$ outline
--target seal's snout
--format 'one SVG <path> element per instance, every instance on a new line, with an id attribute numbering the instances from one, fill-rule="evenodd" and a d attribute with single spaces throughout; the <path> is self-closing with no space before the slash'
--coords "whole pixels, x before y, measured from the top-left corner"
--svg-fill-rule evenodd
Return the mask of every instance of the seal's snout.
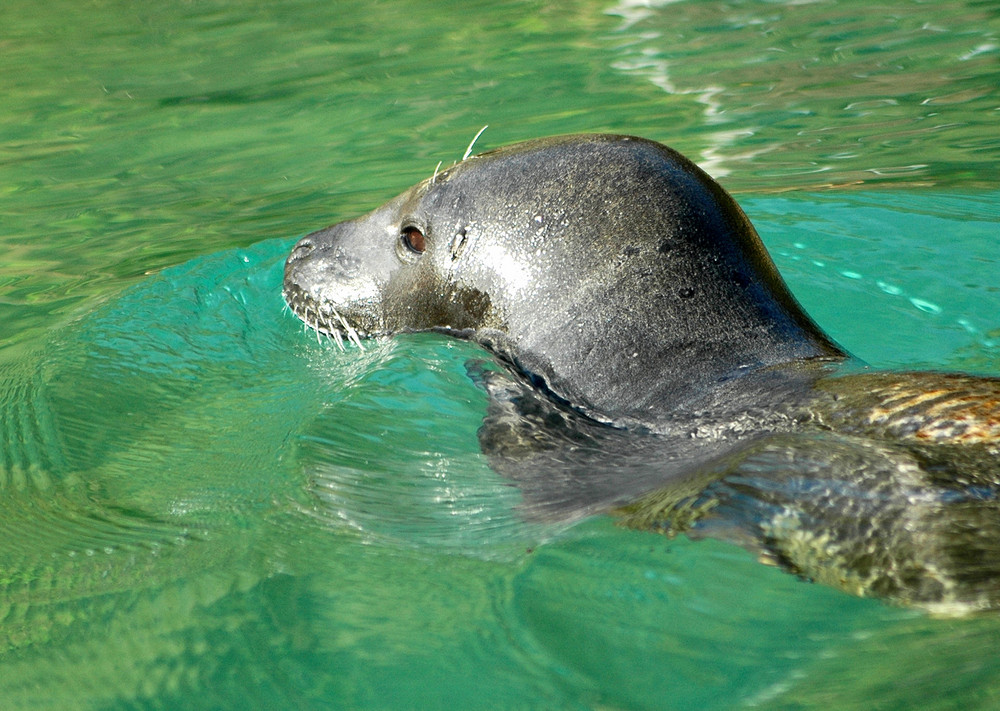
<path id="1" fill-rule="evenodd" d="M 364 260 L 357 254 L 359 245 L 351 239 L 355 233 L 343 223 L 304 236 L 295 244 L 285 260 L 283 286 L 283 296 L 291 311 L 311 329 L 332 337 L 339 347 L 343 347 L 345 339 L 363 349 L 360 339 L 377 334 L 383 330 L 380 311 L 372 305 L 378 304 L 379 282 L 373 269 L 365 269 Z"/>
<path id="2" fill-rule="evenodd" d="M 362 260 L 348 249 L 342 247 L 337 241 L 323 240 L 324 233 L 314 233 L 303 238 L 294 246 L 285 262 L 285 284 L 297 283 L 306 291 L 318 293 L 324 287 L 333 283 L 347 286 L 362 277 Z"/>

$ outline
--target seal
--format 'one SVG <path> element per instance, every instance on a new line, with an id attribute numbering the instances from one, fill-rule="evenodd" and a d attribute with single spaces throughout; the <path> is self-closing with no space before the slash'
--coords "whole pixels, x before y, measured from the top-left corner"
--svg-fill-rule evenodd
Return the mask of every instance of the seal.
<path id="1" fill-rule="evenodd" d="M 284 293 L 291 310 L 316 329 L 353 338 L 435 329 L 477 341 L 525 373 L 539 386 L 588 415 L 610 423 L 654 423 L 666 413 L 665 403 L 693 402 L 715 392 L 717 381 L 789 361 L 845 356 L 803 313 L 785 286 L 747 218 L 728 194 L 694 164 L 663 145 L 632 137 L 595 135 L 560 137 L 522 143 L 471 158 L 423 182 L 367 216 L 307 236 L 295 246 L 286 263 Z"/>
<path id="2" fill-rule="evenodd" d="M 729 194 L 687 158 L 659 143 L 626 135 L 572 135 L 529 141 L 473 156 L 423 181 L 369 214 L 311 234 L 298 241 L 285 263 L 284 298 L 293 312 L 315 330 L 360 346 L 364 338 L 431 330 L 476 342 L 492 353 L 504 370 L 470 366 L 470 373 L 491 396 L 479 440 L 495 468 L 521 485 L 528 515 L 572 517 L 616 510 L 628 526 L 732 539 L 796 573 L 849 590 L 941 610 L 992 607 L 1000 602 L 1000 535 L 955 554 L 959 524 L 948 511 L 1000 534 L 997 492 L 1000 487 L 1000 380 L 954 375 L 865 372 L 811 320 L 789 292 L 749 220 Z M 975 575 L 967 575 L 969 555 L 979 561 Z M 909 511 L 905 527 L 897 513 Z"/>

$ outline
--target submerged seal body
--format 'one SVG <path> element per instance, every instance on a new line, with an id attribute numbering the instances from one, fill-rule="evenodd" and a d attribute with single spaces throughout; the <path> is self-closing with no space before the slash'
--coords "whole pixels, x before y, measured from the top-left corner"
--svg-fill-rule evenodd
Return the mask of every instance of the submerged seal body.
<path id="1" fill-rule="evenodd" d="M 734 539 L 800 574 L 851 590 L 933 607 L 992 607 L 1000 601 L 1000 536 L 956 544 L 956 531 L 973 524 L 1000 533 L 996 491 L 1000 480 L 1000 381 L 958 376 L 840 372 L 851 359 L 807 316 L 791 295 L 743 211 L 715 181 L 679 153 L 652 141 L 627 136 L 579 135 L 529 141 L 478 155 L 429 178 L 367 215 L 308 235 L 295 246 L 285 265 L 284 296 L 292 311 L 312 327 L 343 341 L 410 331 L 435 330 L 475 341 L 496 355 L 514 376 L 473 372 L 492 398 L 479 438 L 494 467 L 518 482 L 532 513 L 571 516 L 617 509 L 632 526 Z M 949 512 L 960 512 L 964 522 L 948 528 Z M 970 556 L 978 561 L 975 574 L 963 578 Z"/>

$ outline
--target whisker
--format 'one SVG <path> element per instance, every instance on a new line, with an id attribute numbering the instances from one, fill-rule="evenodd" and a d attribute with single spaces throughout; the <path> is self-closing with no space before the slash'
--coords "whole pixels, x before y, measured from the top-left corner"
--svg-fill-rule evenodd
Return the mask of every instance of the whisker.
<path id="1" fill-rule="evenodd" d="M 360 350 L 364 351 L 365 349 L 357 332 L 343 317 L 340 313 L 334 310 L 334 313 L 337 317 L 344 328 L 347 336 L 350 341 L 357 346 Z"/>
<path id="2" fill-rule="evenodd" d="M 334 342 L 338 349 L 346 351 L 346 340 L 362 351 L 366 350 L 363 344 L 361 335 L 333 305 L 328 303 L 323 304 L 293 300 L 294 303 L 286 302 L 286 307 L 301 320 L 303 331 L 311 330 L 315 332 L 318 344 L 322 345 L 324 335 Z"/>
<path id="3" fill-rule="evenodd" d="M 320 315 L 318 308 L 315 311 L 316 319 L 313 326 L 314 330 L 316 334 L 317 340 L 318 345 L 322 345 L 320 336 L 321 334 L 319 328 L 317 327 L 319 323 Z"/>
<path id="4" fill-rule="evenodd" d="M 474 146 L 476 142 L 482 134 L 488 127 L 488 125 L 484 125 L 474 137 L 470 143 L 463 156 L 462 161 L 468 159 L 472 152 Z"/>
<path id="5" fill-rule="evenodd" d="M 335 315 L 340 318 L 339 314 L 334 308 L 330 307 L 332 313 L 326 315 L 326 327 L 329 334 L 331 334 L 337 346 L 342 351 L 346 350 L 345 349 L 343 337 L 340 331 L 333 322 L 332 316 Z"/>

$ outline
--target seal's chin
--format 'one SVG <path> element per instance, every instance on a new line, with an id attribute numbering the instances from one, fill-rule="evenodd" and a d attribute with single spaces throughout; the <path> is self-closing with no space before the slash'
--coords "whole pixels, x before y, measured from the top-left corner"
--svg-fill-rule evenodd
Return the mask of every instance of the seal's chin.
<path id="1" fill-rule="evenodd" d="M 309 294 L 294 286 L 290 288 L 286 286 L 283 292 L 283 297 L 290 310 L 308 327 L 320 334 L 330 336 L 342 351 L 345 347 L 345 340 L 364 350 L 362 339 L 375 335 L 353 325 L 349 321 L 333 303 L 313 299 Z"/>

